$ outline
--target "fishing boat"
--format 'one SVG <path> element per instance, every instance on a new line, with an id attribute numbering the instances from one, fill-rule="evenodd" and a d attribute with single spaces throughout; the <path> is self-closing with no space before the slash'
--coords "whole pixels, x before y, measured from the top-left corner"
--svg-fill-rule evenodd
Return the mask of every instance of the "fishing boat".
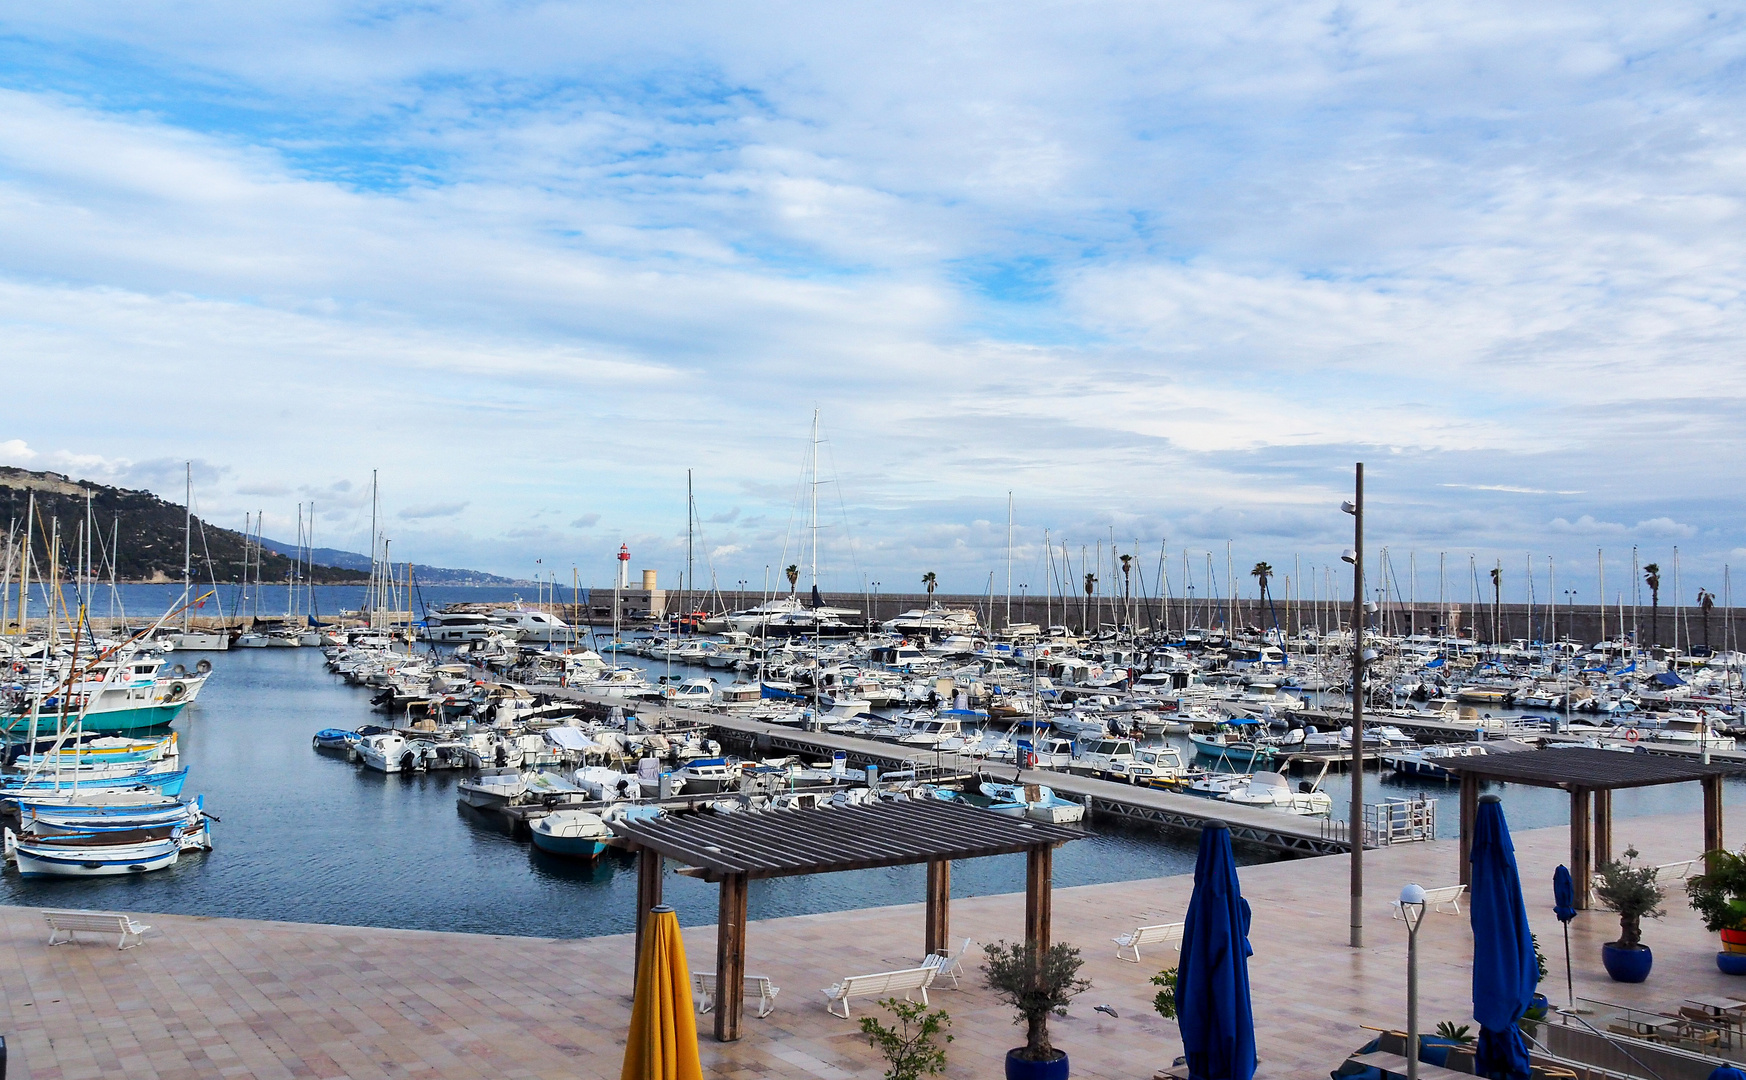
<path id="1" fill-rule="evenodd" d="M 57 801 L 58 796 L 71 797 L 99 790 L 149 788 L 167 795 L 179 795 L 187 777 L 187 768 L 165 771 L 151 771 L 99 777 L 80 775 L 69 775 L 58 778 L 51 774 L 41 774 L 35 779 L 15 778 L 0 780 L 0 800 L 18 801 L 21 796 L 40 802 Z"/>
<path id="2" fill-rule="evenodd" d="M 139 829 L 120 833 L 18 838 L 7 829 L 6 840 L 21 875 L 25 877 L 58 876 L 115 876 L 153 871 L 175 865 L 182 850 L 179 827 L 171 826 L 154 829 Z"/>
<path id="3" fill-rule="evenodd" d="M 186 827 L 198 827 L 204 822 L 203 799 L 198 796 L 192 804 L 153 792 L 121 803 L 102 802 L 102 794 L 80 796 L 78 801 L 66 803 L 20 801 L 21 831 L 39 836 L 87 833 L 113 833 L 134 829 L 163 827 L 180 824 Z"/>
<path id="4" fill-rule="evenodd" d="M 1222 727 L 1209 734 L 1191 732 L 1187 737 L 1195 748 L 1197 756 L 1244 767 L 1271 762 L 1278 750 L 1275 745 L 1243 737 L 1234 728 Z"/>
<path id="5" fill-rule="evenodd" d="M 534 846 L 549 854 L 571 858 L 594 859 L 606 850 L 610 832 L 602 818 L 595 814 L 580 810 L 556 810 L 534 821 L 529 828 Z"/>

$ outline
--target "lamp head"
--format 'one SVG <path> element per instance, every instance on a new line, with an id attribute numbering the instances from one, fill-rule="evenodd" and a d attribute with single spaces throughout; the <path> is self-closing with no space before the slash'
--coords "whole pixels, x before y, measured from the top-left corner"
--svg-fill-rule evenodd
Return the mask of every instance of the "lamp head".
<path id="1" fill-rule="evenodd" d="M 1344 513 L 1355 515 L 1357 511 L 1355 504 L 1350 500 L 1342 502 L 1341 509 Z"/>
<path id="2" fill-rule="evenodd" d="M 1342 561 L 1351 564 L 1355 564 L 1357 557 L 1356 553 L 1351 547 L 1343 550 L 1340 557 Z"/>
<path id="3" fill-rule="evenodd" d="M 1415 883 L 1409 883 L 1402 888 L 1399 897 L 1399 901 L 1402 905 L 1415 904 L 1424 904 L 1426 900 L 1425 890 L 1419 885 Z"/>

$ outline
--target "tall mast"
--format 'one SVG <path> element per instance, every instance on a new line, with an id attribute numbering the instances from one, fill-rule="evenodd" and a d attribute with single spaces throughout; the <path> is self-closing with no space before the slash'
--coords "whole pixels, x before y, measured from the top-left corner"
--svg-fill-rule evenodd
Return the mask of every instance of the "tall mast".
<path id="1" fill-rule="evenodd" d="M 1009 489 L 1008 498 L 1007 559 L 1006 576 L 1006 624 L 1009 631 L 1012 624 L 1011 597 L 1012 587 L 1013 533 L 1013 502 L 1012 493 Z"/>
<path id="2" fill-rule="evenodd" d="M 1604 552 L 1602 548 L 1597 547 L 1597 589 L 1599 620 L 1599 633 L 1598 640 L 1603 643 L 1608 640 L 1605 629 L 1606 607 L 1605 603 Z"/>
<path id="3" fill-rule="evenodd" d="M 692 470 L 687 469 L 687 568 L 681 596 L 682 610 L 681 614 L 680 633 L 683 634 L 685 623 L 689 618 L 692 606 L 688 599 L 688 592 L 694 585 L 693 527 L 695 516 L 695 508 L 693 491 Z"/>
<path id="4" fill-rule="evenodd" d="M 378 499 L 377 470 L 373 469 L 372 475 L 371 577 L 365 600 L 369 611 L 369 626 L 373 629 L 377 624 L 376 611 L 380 604 L 379 572 L 377 559 L 378 543 Z"/>
<path id="5" fill-rule="evenodd" d="M 26 527 L 21 548 L 21 558 L 17 612 L 21 639 L 26 636 L 28 629 L 28 593 L 29 571 L 33 543 L 35 496 L 33 491 L 29 498 Z M 46 651 L 44 661 L 46 671 L 47 655 Z"/>
<path id="6" fill-rule="evenodd" d="M 191 591 L 191 460 L 185 463 L 185 511 L 184 564 L 183 627 L 183 632 L 188 633 L 190 624 L 190 615 L 188 601 Z M 218 604 L 222 609 L 222 600 Z"/>
<path id="7" fill-rule="evenodd" d="M 818 606 L 818 520 L 817 507 L 819 424 L 819 410 L 815 407 L 813 422 L 811 454 L 811 530 L 812 537 L 811 580 L 814 606 Z"/>

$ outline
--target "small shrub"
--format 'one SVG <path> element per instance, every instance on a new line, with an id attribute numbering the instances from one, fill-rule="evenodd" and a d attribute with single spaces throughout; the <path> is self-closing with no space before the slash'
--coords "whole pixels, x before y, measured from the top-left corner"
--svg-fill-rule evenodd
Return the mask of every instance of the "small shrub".
<path id="1" fill-rule="evenodd" d="M 926 1005 L 891 997 L 879 1003 L 897 1020 L 896 1026 L 888 1027 L 876 1017 L 862 1017 L 858 1024 L 873 1047 L 881 1051 L 889 1064 L 884 1080 L 914 1080 L 943 1072 L 947 1060 L 945 1048 L 934 1041 L 941 1036 L 947 1044 L 953 1041 L 953 1035 L 943 1033 L 952 1023 L 944 1010 L 929 1011 Z"/>
<path id="2" fill-rule="evenodd" d="M 1623 859 L 1606 862 L 1600 868 L 1601 882 L 1594 890 L 1602 904 L 1620 915 L 1621 937 L 1614 945 L 1621 948 L 1635 948 L 1641 945 L 1641 919 L 1658 918 L 1666 913 L 1660 906 L 1665 897 L 1665 889 L 1656 881 L 1658 870 L 1654 867 L 1635 864 L 1639 854 L 1633 846 L 1625 851 Z"/>
<path id="3" fill-rule="evenodd" d="M 1474 1038 L 1470 1033 L 1470 1025 L 1458 1025 L 1453 1022 L 1446 1021 L 1438 1024 L 1436 1031 L 1437 1035 L 1458 1044 L 1464 1045 L 1474 1043 Z"/>
<path id="4" fill-rule="evenodd" d="M 997 999 L 1016 1011 L 1015 1023 L 1023 1022 L 1027 1025 L 1026 1044 L 1018 1056 L 1027 1061 L 1052 1060 L 1055 1054 L 1048 1032 L 1047 1021 L 1050 1012 L 1065 1017 L 1070 1000 L 1092 984 L 1076 976 L 1083 962 L 1079 949 L 1065 943 L 1055 943 L 1039 958 L 1033 945 L 1024 942 L 1010 943 L 1000 941 L 985 946 L 986 959 L 982 971 L 986 985 L 995 992 Z"/>
<path id="5" fill-rule="evenodd" d="M 1165 1019 L 1175 1019 L 1177 1015 L 1177 989 L 1178 969 L 1173 967 L 1164 970 L 1151 978 L 1150 983 L 1161 988 L 1156 995 L 1153 1002 L 1155 1010 Z"/>

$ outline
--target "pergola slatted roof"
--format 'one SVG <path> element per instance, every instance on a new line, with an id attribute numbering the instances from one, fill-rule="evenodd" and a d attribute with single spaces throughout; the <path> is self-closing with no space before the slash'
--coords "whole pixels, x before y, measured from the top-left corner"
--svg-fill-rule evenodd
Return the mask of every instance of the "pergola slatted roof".
<path id="1" fill-rule="evenodd" d="M 766 878 L 1012 854 L 1082 838 L 1083 830 L 997 814 L 980 808 L 934 800 L 910 800 L 856 806 L 735 813 L 688 813 L 653 819 L 621 819 L 610 823 L 614 833 L 629 844 L 652 849 L 664 856 L 704 870 L 709 881 L 732 875 Z"/>
<path id="2" fill-rule="evenodd" d="M 1746 774 L 1746 768 L 1736 764 L 1706 763 L 1669 756 L 1574 747 L 1492 755 L 1438 759 L 1438 764 L 1451 772 L 1487 779 L 1536 786 L 1572 789 L 1608 790 L 1698 781 L 1707 777 Z"/>

